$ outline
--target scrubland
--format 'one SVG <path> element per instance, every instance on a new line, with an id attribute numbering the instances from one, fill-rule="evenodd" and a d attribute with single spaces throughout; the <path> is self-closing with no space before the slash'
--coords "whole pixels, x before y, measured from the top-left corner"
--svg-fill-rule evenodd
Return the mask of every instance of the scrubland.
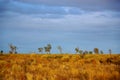
<path id="1" fill-rule="evenodd" d="M 120 54 L 111 54 L 113 55 L 105 54 L 87 54 L 83 56 L 84 55 L 76 54 L 3 54 L 5 55 L 0 55 L 0 80 L 120 80 Z"/>

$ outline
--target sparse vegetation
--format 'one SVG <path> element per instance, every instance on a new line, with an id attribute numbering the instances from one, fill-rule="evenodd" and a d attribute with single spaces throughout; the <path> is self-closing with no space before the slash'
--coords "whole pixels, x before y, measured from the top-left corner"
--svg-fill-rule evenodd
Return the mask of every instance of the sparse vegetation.
<path id="1" fill-rule="evenodd" d="M 2 51 L 1 49 L 0 54 L 3 54 L 3 50 Z"/>
<path id="2" fill-rule="evenodd" d="M 113 55 L 105 54 L 96 54 L 87 54 L 82 57 L 82 54 L 4 54 L 0 56 L 0 80 L 120 80 L 120 54 L 111 54 Z"/>
<path id="3" fill-rule="evenodd" d="M 94 48 L 94 52 L 95 54 L 99 54 L 99 49 L 98 48 Z"/>
<path id="4" fill-rule="evenodd" d="M 48 45 L 44 47 L 46 53 L 49 54 L 50 54 L 50 52 L 52 48 L 51 44 L 46 44 Z"/>
<path id="5" fill-rule="evenodd" d="M 15 46 L 11 44 L 9 46 L 10 49 L 9 53 L 12 54 L 17 54 L 17 51 L 15 50 L 19 49 Z"/>
<path id="6" fill-rule="evenodd" d="M 113 50 L 109 49 L 109 53 L 111 56 L 112 52 L 112 51 Z"/>
<path id="7" fill-rule="evenodd" d="M 76 54 L 79 54 L 79 48 L 77 48 L 79 47 L 75 48 Z"/>
<path id="8" fill-rule="evenodd" d="M 91 51 L 89 51 L 89 54 L 93 54 L 93 52 Z"/>
<path id="9" fill-rule="evenodd" d="M 38 51 L 41 53 L 43 53 L 43 48 L 38 48 Z"/>
<path id="10" fill-rule="evenodd" d="M 105 53 L 101 50 L 100 53 L 103 54 Z"/>
<path id="11" fill-rule="evenodd" d="M 56 48 L 58 49 L 61 54 L 62 52 L 62 48 L 63 47 L 59 46 Z"/>

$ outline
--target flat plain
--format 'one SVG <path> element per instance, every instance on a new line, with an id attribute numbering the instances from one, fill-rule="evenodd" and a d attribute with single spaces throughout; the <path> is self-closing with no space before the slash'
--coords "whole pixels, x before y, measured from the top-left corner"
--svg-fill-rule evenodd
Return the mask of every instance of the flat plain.
<path id="1" fill-rule="evenodd" d="M 87 54 L 83 56 L 84 55 L 76 54 L 37 54 L 33 53 L 35 54 L 6 54 L 0 55 L 0 80 L 120 80 L 120 54 Z"/>

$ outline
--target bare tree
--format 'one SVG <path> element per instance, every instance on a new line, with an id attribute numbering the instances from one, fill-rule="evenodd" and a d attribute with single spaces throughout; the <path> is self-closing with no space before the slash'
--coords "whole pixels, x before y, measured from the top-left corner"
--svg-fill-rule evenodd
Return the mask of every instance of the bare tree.
<path id="1" fill-rule="evenodd" d="M 62 52 L 62 48 L 63 47 L 59 46 L 56 48 L 58 49 L 61 54 Z"/>
<path id="2" fill-rule="evenodd" d="M 13 54 L 17 53 L 17 51 L 15 50 L 19 49 L 15 46 L 11 44 L 9 45 L 10 51 L 9 52 Z"/>

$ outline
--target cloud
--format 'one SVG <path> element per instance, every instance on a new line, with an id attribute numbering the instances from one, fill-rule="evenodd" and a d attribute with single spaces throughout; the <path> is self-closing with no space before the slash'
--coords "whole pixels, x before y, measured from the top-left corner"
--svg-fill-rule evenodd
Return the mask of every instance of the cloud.
<path id="1" fill-rule="evenodd" d="M 54 18 L 53 14 L 56 15 L 56 14 L 59 15 L 76 14 L 80 14 L 82 12 L 79 8 L 71 7 L 57 6 L 52 6 L 41 4 L 38 5 L 34 4 L 25 3 L 12 0 L 7 0 L 9 1 L 2 1 L 0 2 L 2 5 L 0 7 L 1 7 L 0 10 L 2 12 L 6 12 L 6 11 L 19 13 L 22 14 L 27 14 L 25 15 L 34 14 L 44 14 L 48 16 L 49 17 L 48 15 L 50 14 L 51 16 L 51 13 Z"/>
<path id="2" fill-rule="evenodd" d="M 16 0 L 14 1 L 26 2 L 24 3 L 38 4 L 42 4 L 56 6 L 64 6 L 79 7 L 80 9 L 91 10 L 113 10 L 120 11 L 120 7 L 119 9 L 120 5 L 119 6 L 120 2 L 119 0 L 59 0 L 61 1 L 55 0 Z"/>
<path id="3" fill-rule="evenodd" d="M 84 12 L 87 11 L 102 11 L 100 10 L 110 11 L 114 10 L 115 11 L 120 11 L 119 5 L 120 1 L 114 0 L 101 0 L 103 1 L 99 0 L 64 0 L 60 1 L 54 0 L 1 0 L 0 3 L 0 12 L 4 12 L 8 11 L 24 14 L 28 14 L 26 15 L 31 14 L 56 14 L 54 15 L 58 14 L 60 15 L 75 14 L 79 14 L 79 15 Z"/>
<path id="4" fill-rule="evenodd" d="M 1 18 L 0 21 L 2 21 L 1 24 L 1 26 L 4 26 L 4 28 L 11 28 L 16 29 L 16 28 L 25 30 L 28 29 L 34 30 L 35 29 L 41 30 L 45 31 L 43 30 L 60 31 L 67 31 L 71 32 L 70 31 L 74 32 L 88 29 L 94 30 L 109 29 L 107 30 L 111 29 L 110 30 L 118 28 L 119 30 L 119 24 L 120 18 L 118 17 L 114 17 L 114 13 L 115 15 L 118 13 L 108 12 L 104 11 L 106 12 L 92 12 L 79 15 L 66 15 L 63 17 L 61 16 L 62 18 L 55 18 L 55 16 L 57 17 L 61 17 L 59 16 L 61 15 L 54 15 L 50 14 L 42 15 L 41 14 L 35 15 L 30 15 L 32 16 L 21 14 L 17 14 L 16 13 L 16 17 L 6 18 Z M 11 13 L 11 15 L 13 14 L 15 15 L 14 13 Z M 9 12 L 8 14 L 10 14 Z M 7 25 L 6 23 L 7 21 Z M 18 15 L 20 16 L 17 16 Z"/>
<path id="5" fill-rule="evenodd" d="M 119 8 L 117 11 L 114 9 L 110 7 L 112 7 L 116 6 L 117 3 L 116 2 L 117 0 L 114 1 L 110 0 L 109 2 L 106 0 L 102 2 L 103 1 L 96 0 L 98 1 L 94 0 L 90 0 L 86 1 L 80 0 L 76 0 L 72 1 L 74 0 L 68 1 L 69 0 L 61 1 L 60 2 L 55 0 L 56 1 L 52 0 L 1 0 L 0 3 L 0 17 L 13 17 L 21 15 L 19 14 L 34 16 L 42 18 L 62 18 L 66 16 L 64 15 L 79 15 L 94 12 L 92 13 L 97 12 L 103 12 L 107 11 L 105 12 L 110 12 L 110 14 L 112 13 L 114 17 L 119 17 L 120 15 Z M 103 16 L 109 16 L 109 14 L 105 15 L 100 15 Z M 67 4 L 70 3 L 71 5 Z M 109 4 L 109 6 L 106 5 Z M 112 3 L 113 1 L 113 5 Z M 119 4 L 119 1 L 118 2 Z M 60 4 L 62 5 L 59 5 Z"/>

